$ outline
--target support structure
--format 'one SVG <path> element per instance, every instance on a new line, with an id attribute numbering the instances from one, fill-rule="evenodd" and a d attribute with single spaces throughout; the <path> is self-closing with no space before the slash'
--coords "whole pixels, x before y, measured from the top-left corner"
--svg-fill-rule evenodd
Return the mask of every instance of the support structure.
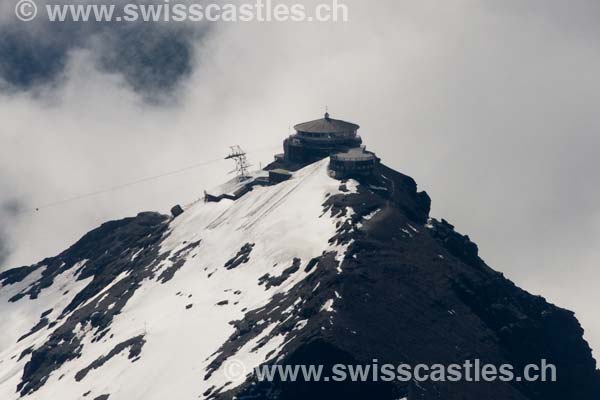
<path id="1" fill-rule="evenodd" d="M 240 146 L 230 146 L 231 152 L 225 159 L 231 159 L 235 161 L 236 165 L 236 169 L 231 172 L 236 172 L 239 181 L 243 181 L 249 178 L 248 167 L 249 169 L 250 165 L 247 160 L 246 153 Z"/>

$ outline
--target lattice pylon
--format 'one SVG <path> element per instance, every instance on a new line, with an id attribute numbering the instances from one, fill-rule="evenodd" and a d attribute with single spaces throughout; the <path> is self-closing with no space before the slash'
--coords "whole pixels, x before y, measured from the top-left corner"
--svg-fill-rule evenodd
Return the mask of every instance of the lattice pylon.
<path id="1" fill-rule="evenodd" d="M 248 179 L 249 177 L 248 169 L 250 165 L 247 160 L 246 153 L 240 146 L 236 145 L 236 146 L 230 146 L 231 152 L 225 159 L 231 159 L 235 161 L 236 167 L 235 171 L 238 178 L 241 181 Z"/>

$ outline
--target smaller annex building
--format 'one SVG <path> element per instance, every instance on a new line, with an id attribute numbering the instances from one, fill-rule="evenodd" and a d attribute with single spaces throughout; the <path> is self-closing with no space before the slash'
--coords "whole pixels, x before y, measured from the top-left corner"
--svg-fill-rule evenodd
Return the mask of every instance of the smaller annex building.
<path id="1" fill-rule="evenodd" d="M 331 173 L 335 178 L 342 179 L 353 177 L 367 176 L 372 174 L 379 160 L 377 156 L 374 153 L 366 151 L 364 147 L 357 147 L 344 152 L 342 152 L 331 155 L 329 167 Z"/>

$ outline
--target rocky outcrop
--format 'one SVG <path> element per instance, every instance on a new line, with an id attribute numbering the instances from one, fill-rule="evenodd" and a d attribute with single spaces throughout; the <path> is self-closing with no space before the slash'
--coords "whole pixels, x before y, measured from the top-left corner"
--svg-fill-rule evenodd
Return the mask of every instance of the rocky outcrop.
<path id="1" fill-rule="evenodd" d="M 342 264 L 343 274 L 336 273 L 334 268 L 320 268 L 290 292 L 290 297 L 306 299 L 294 313 L 308 320 L 306 327 L 285 345 L 277 365 L 323 364 L 326 369 L 336 363 L 370 365 L 375 358 L 379 364 L 452 364 L 477 359 L 497 365 L 511 363 L 517 370 L 543 359 L 557 366 L 558 382 L 423 382 L 315 383 L 278 381 L 269 383 L 253 381 L 234 391 L 214 394 L 217 399 L 228 399 L 235 394 L 239 399 L 276 399 L 337 398 L 420 399 L 527 399 L 532 400 L 595 399 L 600 392 L 600 376 L 588 345 L 582 337 L 583 332 L 574 315 L 520 289 L 502 275 L 488 267 L 478 254 L 477 246 L 468 237 L 456 232 L 449 222 L 429 219 L 430 198 L 424 193 L 418 193 L 413 179 L 381 166 L 377 175 L 360 182 L 357 193 L 329 198 L 326 204 L 334 213 L 352 213 L 352 219 L 332 240 L 351 244 Z M 253 319 L 272 321 L 282 317 L 265 311 L 240 324 L 238 335 L 252 334 Z M 333 312 L 324 313 L 319 310 L 328 299 L 333 299 Z M 275 298 L 267 310 L 280 304 L 285 308 L 290 302 Z M 293 329 L 295 322 L 280 325 L 281 329 Z M 308 293 L 317 283 L 320 287 L 318 293 Z"/>

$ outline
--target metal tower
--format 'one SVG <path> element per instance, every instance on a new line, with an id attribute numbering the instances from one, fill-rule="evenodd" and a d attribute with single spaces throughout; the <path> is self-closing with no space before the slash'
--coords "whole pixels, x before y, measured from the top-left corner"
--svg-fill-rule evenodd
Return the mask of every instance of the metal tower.
<path id="1" fill-rule="evenodd" d="M 230 146 L 231 152 L 225 159 L 233 159 L 236 164 L 236 169 L 231 172 L 236 172 L 238 179 L 241 181 L 245 180 L 249 178 L 248 169 L 251 165 L 249 164 L 246 156 L 246 152 L 239 146 Z"/>

